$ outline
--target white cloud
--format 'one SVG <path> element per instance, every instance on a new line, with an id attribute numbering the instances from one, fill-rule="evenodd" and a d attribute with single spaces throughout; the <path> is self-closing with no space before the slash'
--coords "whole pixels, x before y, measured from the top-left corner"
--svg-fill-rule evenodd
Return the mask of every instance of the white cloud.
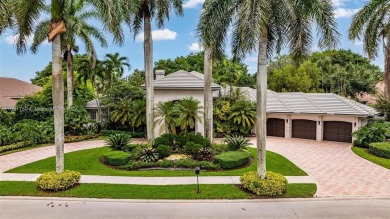
<path id="1" fill-rule="evenodd" d="M 335 16 L 335 18 L 346 18 L 351 17 L 357 13 L 360 9 L 352 9 L 342 8 L 338 8 L 334 10 Z"/>
<path id="2" fill-rule="evenodd" d="M 183 8 L 195 8 L 199 5 L 203 4 L 206 1 L 204 0 L 190 0 L 186 1 L 183 5 Z"/>
<path id="3" fill-rule="evenodd" d="M 353 44 L 356 46 L 362 46 L 363 45 L 363 41 L 359 40 L 355 40 L 354 42 L 353 40 Z"/>
<path id="4" fill-rule="evenodd" d="M 190 45 L 188 45 L 188 49 L 193 52 L 198 52 L 203 50 L 202 46 L 198 43 L 193 43 Z"/>
<path id="5" fill-rule="evenodd" d="M 152 37 L 153 41 L 174 40 L 175 40 L 177 36 L 177 32 L 172 31 L 168 29 L 163 29 L 161 30 L 156 30 L 152 31 Z M 135 39 L 136 42 L 143 42 L 144 40 L 144 33 L 142 32 L 137 35 Z"/>
<path id="6" fill-rule="evenodd" d="M 344 1 L 346 0 L 332 0 L 332 3 L 334 7 L 339 7 L 344 5 Z"/>
<path id="7" fill-rule="evenodd" d="M 3 40 L 3 42 L 7 43 L 5 44 L 13 45 L 15 44 L 17 39 L 19 36 L 19 34 L 15 34 L 17 35 L 10 35 L 6 36 Z M 29 37 L 28 36 L 26 43 L 28 44 L 26 45 L 31 45 L 33 42 L 33 35 Z"/>
<path id="8" fill-rule="evenodd" d="M 258 62 L 258 57 L 254 56 L 250 57 L 249 56 L 246 60 L 248 61 L 246 62 Z"/>

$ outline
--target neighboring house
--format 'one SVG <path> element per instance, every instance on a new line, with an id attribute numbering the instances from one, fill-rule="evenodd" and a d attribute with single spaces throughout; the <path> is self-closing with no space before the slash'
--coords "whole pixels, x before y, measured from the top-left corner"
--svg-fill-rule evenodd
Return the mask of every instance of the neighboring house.
<path id="1" fill-rule="evenodd" d="M 26 96 L 33 95 L 38 92 L 42 91 L 42 87 L 26 82 L 19 80 L 14 78 L 0 77 L 0 109 L 10 110 L 14 110 L 16 106 L 17 101 L 22 98 Z"/>
<path id="2" fill-rule="evenodd" d="M 267 94 L 267 134 L 270 136 L 276 136 L 288 138 L 296 138 L 311 139 L 319 141 L 327 140 L 328 141 L 352 142 L 352 137 L 351 133 L 360 127 L 366 125 L 369 119 L 374 117 L 378 114 L 376 110 L 368 106 L 346 98 L 330 93 L 277 93 L 269 90 Z M 187 97 L 192 97 L 200 102 L 201 106 L 204 107 L 204 79 L 203 74 L 196 72 L 179 71 L 165 76 L 165 71 L 157 70 L 154 82 L 154 103 L 178 100 Z M 250 100 L 255 101 L 256 93 L 255 89 L 245 87 L 241 88 Z M 211 88 L 214 92 L 213 96 L 218 98 L 218 92 L 226 93 L 226 89 L 222 89 L 222 87 L 213 83 Z M 195 131 L 204 134 L 203 125 L 203 121 L 197 121 Z M 157 137 L 161 135 L 159 126 L 155 126 L 155 136 Z M 146 86 L 142 85 L 143 89 Z"/>
<path id="3" fill-rule="evenodd" d="M 89 114 L 89 118 L 92 120 L 97 121 L 95 122 L 102 121 L 99 119 L 103 119 L 101 120 L 104 121 L 107 115 L 106 116 L 106 111 L 104 106 L 101 105 L 102 112 L 101 113 L 102 115 L 99 114 L 97 103 L 96 99 L 89 101 L 85 107 L 85 108 Z"/>
<path id="4" fill-rule="evenodd" d="M 379 81 L 375 86 L 375 93 L 373 94 L 365 93 L 362 95 L 358 95 L 357 99 L 359 100 L 357 101 L 367 104 L 375 104 L 377 100 L 376 92 L 377 93 L 381 93 L 385 92 L 385 85 L 384 81 Z"/>

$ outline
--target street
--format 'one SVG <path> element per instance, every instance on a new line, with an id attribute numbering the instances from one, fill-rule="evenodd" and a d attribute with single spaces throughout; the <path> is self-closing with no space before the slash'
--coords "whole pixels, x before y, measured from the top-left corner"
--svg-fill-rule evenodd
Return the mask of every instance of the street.
<path id="1" fill-rule="evenodd" d="M 0 219 L 29 218 L 37 218 L 41 219 L 50 218 L 140 218 L 355 218 L 390 218 L 390 198 L 324 198 L 302 199 L 278 199 L 256 200 L 196 200 L 192 201 L 170 200 L 127 200 L 93 199 L 55 198 L 25 197 L 0 197 Z"/>

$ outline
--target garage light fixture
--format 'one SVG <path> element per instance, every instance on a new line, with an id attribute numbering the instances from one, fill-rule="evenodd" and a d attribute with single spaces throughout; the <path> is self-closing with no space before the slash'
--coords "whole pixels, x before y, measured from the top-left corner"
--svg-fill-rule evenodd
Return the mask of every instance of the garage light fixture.
<path id="1" fill-rule="evenodd" d="M 354 124 L 354 127 L 356 127 L 357 123 L 356 125 L 356 121 Z"/>
<path id="2" fill-rule="evenodd" d="M 287 125 L 289 120 L 287 119 L 286 119 L 286 120 Z"/>
<path id="3" fill-rule="evenodd" d="M 318 125 L 322 124 L 321 123 L 321 121 L 318 121 Z"/>

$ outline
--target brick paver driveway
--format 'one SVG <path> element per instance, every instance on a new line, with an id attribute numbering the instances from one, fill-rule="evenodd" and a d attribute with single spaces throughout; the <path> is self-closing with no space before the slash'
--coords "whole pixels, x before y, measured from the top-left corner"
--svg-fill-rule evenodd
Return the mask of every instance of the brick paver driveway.
<path id="1" fill-rule="evenodd" d="M 317 142 L 312 140 L 296 139 L 287 139 L 275 137 L 267 137 L 267 150 L 271 150 L 284 156 L 293 162 L 317 180 L 317 196 L 343 196 L 347 195 L 362 196 L 390 196 L 390 170 L 375 164 L 360 157 L 354 154 L 351 148 L 351 144 L 334 142 Z M 254 137 L 251 142 L 255 143 Z"/>

